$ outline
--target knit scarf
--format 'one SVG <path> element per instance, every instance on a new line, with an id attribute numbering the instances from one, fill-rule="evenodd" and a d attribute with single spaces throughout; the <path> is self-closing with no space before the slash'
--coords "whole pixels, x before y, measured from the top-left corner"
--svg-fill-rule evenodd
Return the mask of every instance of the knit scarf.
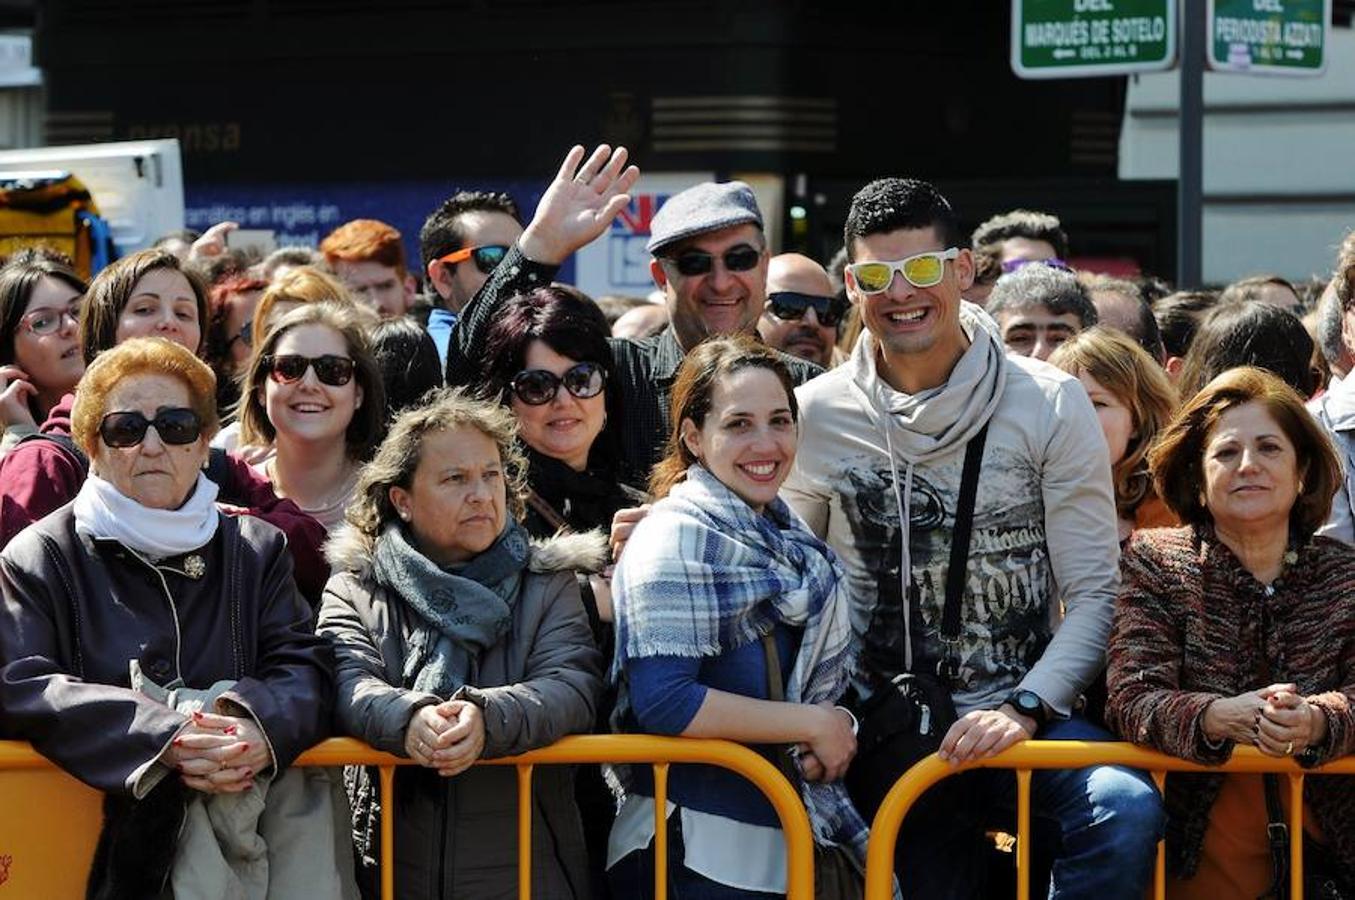
<path id="1" fill-rule="evenodd" d="M 810 704 L 838 699 L 847 687 L 857 651 L 848 618 L 848 591 L 845 573 L 835 554 L 778 498 L 760 515 L 701 465 L 694 465 L 667 497 L 656 504 L 628 542 L 613 583 L 617 649 L 611 677 L 619 683 L 618 716 L 629 708 L 625 682 L 619 677 L 627 659 L 660 656 L 717 656 L 760 638 L 779 622 L 805 629 L 784 693 L 788 702 Z M 853 852 L 864 869 L 867 826 L 850 802 L 842 784 L 805 783 L 800 786 L 819 843 L 844 846 Z"/>
<path id="2" fill-rule="evenodd" d="M 215 503 L 218 491 L 217 485 L 200 472 L 189 498 L 178 509 L 160 509 L 147 507 L 122 493 L 110 482 L 91 470 L 75 498 L 73 509 L 77 531 L 101 539 L 112 539 L 135 551 L 156 559 L 179 555 L 202 547 L 211 541 L 217 531 L 219 516 Z"/>
<path id="3" fill-rule="evenodd" d="M 509 630 L 512 612 L 529 554 L 529 543 L 521 527 L 510 519 L 494 544 L 462 566 L 442 568 L 418 550 L 399 525 L 389 525 L 377 539 L 373 555 L 373 573 L 377 582 L 396 593 L 415 614 L 420 623 L 411 637 L 404 664 L 404 683 L 416 690 L 447 697 L 467 682 L 472 668 L 484 651 L 498 642 Z"/>

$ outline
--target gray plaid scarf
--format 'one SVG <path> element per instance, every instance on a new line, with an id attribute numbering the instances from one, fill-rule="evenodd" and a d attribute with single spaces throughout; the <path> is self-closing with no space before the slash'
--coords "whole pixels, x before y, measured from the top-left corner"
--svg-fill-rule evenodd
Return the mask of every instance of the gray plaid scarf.
<path id="1" fill-rule="evenodd" d="M 415 613 L 422 626 L 414 630 L 405 659 L 404 681 L 414 689 L 446 697 L 465 684 L 474 661 L 507 633 L 529 551 L 527 535 L 511 518 L 493 545 L 454 571 L 440 567 L 417 549 L 400 526 L 390 524 L 375 542 L 373 574 L 379 583 L 395 592 Z"/>

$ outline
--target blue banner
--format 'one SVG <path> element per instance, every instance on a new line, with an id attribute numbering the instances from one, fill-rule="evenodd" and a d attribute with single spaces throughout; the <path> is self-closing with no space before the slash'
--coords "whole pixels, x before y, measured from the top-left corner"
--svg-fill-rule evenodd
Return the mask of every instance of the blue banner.
<path id="1" fill-rule="evenodd" d="M 274 230 L 279 247 L 293 245 L 314 247 L 337 226 L 354 219 L 369 218 L 384 221 L 401 232 L 410 268 L 420 274 L 418 234 L 425 219 L 436 207 L 458 190 L 506 191 L 517 204 L 524 219 L 529 219 L 549 182 L 543 180 L 469 179 L 361 183 L 345 182 L 305 183 L 185 184 L 185 226 L 200 231 L 220 221 L 236 221 L 243 228 Z M 574 259 L 567 260 L 559 276 L 561 281 L 574 282 Z"/>

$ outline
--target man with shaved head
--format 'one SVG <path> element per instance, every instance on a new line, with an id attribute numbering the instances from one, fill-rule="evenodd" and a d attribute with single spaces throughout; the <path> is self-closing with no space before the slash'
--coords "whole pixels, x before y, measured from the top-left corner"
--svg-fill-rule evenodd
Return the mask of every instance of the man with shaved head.
<path id="1" fill-rule="evenodd" d="M 825 368 L 831 367 L 837 336 L 837 326 L 847 309 L 847 302 L 837 297 L 827 271 L 815 261 L 800 254 L 789 253 L 771 257 L 767 278 L 767 300 L 757 326 L 758 333 L 769 346 L 810 361 Z"/>

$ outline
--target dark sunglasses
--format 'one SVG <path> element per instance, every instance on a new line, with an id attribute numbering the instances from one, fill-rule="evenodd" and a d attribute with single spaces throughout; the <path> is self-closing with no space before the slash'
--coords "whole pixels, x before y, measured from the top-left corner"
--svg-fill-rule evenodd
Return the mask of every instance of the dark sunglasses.
<path id="1" fill-rule="evenodd" d="M 471 258 L 481 274 L 490 275 L 505 256 L 509 248 L 503 245 L 487 245 L 483 246 L 463 248 L 440 257 L 438 261 L 449 265 L 453 265 Z"/>
<path id="2" fill-rule="evenodd" d="M 594 397 L 601 393 L 605 386 L 606 370 L 600 365 L 590 362 L 580 362 L 559 376 L 545 370 L 525 370 L 514 376 L 510 383 L 510 388 L 523 403 L 535 406 L 552 402 L 562 384 L 575 398 L 586 399 Z"/>
<path id="3" fill-rule="evenodd" d="M 713 270 L 715 257 L 709 252 L 698 250 L 688 250 L 668 259 L 672 263 L 679 274 L 685 277 L 692 277 L 708 274 Z M 762 255 L 762 250 L 747 244 L 740 244 L 726 250 L 721 257 L 724 267 L 730 272 L 745 272 L 754 269 L 758 264 Z"/>
<path id="4" fill-rule="evenodd" d="M 168 445 L 186 445 L 198 440 L 201 435 L 202 424 L 197 412 L 188 408 L 166 408 L 158 411 L 153 419 L 147 419 L 142 413 L 134 411 L 113 412 L 104 416 L 100 423 L 99 432 L 104 444 L 113 448 L 125 448 L 138 445 L 143 441 L 149 427 L 154 426 L 161 441 Z"/>
<path id="5" fill-rule="evenodd" d="M 818 296 L 789 291 L 769 293 L 766 309 L 775 317 L 785 321 L 795 321 L 803 318 L 808 308 L 812 307 L 820 324 L 826 327 L 835 327 L 847 311 L 848 305 L 846 301 L 837 297 Z"/>
<path id="6" fill-rule="evenodd" d="M 268 371 L 272 380 L 278 383 L 289 384 L 301 380 L 305 375 L 308 368 L 314 368 L 317 379 L 324 384 L 335 387 L 347 385 L 354 375 L 354 362 L 351 358 L 334 355 L 325 355 L 317 357 L 308 357 L 300 355 L 285 354 L 265 356 L 262 362 L 264 369 Z"/>

